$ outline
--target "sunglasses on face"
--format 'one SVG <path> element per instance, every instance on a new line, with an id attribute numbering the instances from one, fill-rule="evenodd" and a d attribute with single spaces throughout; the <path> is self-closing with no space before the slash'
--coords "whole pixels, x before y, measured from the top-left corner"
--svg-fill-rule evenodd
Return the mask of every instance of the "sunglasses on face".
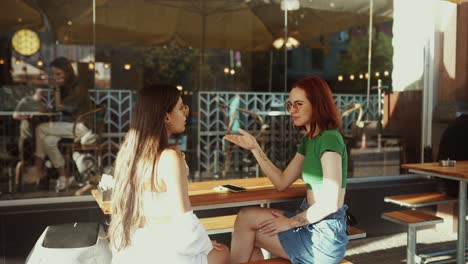
<path id="1" fill-rule="evenodd" d="M 304 102 L 302 101 L 296 101 L 292 102 L 288 101 L 285 105 L 284 108 L 285 106 L 286 111 L 291 113 L 292 111 L 296 112 L 303 108 Z"/>

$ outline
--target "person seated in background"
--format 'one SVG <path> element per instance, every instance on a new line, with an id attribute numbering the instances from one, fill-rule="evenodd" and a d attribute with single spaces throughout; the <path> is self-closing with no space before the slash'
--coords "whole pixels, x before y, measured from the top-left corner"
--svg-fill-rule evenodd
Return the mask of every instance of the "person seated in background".
<path id="1" fill-rule="evenodd" d="M 62 112 L 61 121 L 44 123 L 37 127 L 35 133 L 36 140 L 35 145 L 35 160 L 34 164 L 35 172 L 35 180 L 37 184 L 43 177 L 43 165 L 46 155 L 51 160 L 53 167 L 58 170 L 58 176 L 56 187 L 56 191 L 61 191 L 66 189 L 73 180 L 65 169 L 65 162 L 63 157 L 58 148 L 58 143 L 61 138 L 73 138 L 73 132 L 80 138 L 85 134 L 90 132 L 90 126 L 95 123 L 89 118 L 77 124 L 74 131 L 74 122 L 78 115 L 82 114 L 91 110 L 93 106 L 89 96 L 87 88 L 78 84 L 78 80 L 70 61 L 64 57 L 60 57 L 50 63 L 51 69 L 51 76 L 49 76 L 49 86 L 54 89 L 54 110 Z"/>
<path id="2" fill-rule="evenodd" d="M 130 128 L 117 155 L 114 172 L 115 182 L 111 207 L 112 215 L 108 233 L 113 254 L 113 263 L 175 263 L 182 264 L 229 263 L 229 249 L 224 245 L 210 240 L 203 226 L 191 208 L 188 192 L 188 168 L 183 153 L 175 146 L 168 145 L 171 135 L 184 132 L 189 108 L 182 102 L 181 93 L 174 85 L 147 85 L 139 92 L 132 116 Z"/>
<path id="3" fill-rule="evenodd" d="M 33 138 L 33 129 L 36 125 L 48 121 L 44 117 L 38 116 L 34 116 L 34 112 L 44 112 L 53 107 L 47 104 L 46 95 L 46 89 L 37 88 L 32 96 L 26 96 L 21 99 L 16 107 L 13 115 L 13 119 L 20 121 L 19 138 L 18 145 L 19 155 L 21 160 L 26 159 L 25 154 L 25 142 L 28 140 Z"/>

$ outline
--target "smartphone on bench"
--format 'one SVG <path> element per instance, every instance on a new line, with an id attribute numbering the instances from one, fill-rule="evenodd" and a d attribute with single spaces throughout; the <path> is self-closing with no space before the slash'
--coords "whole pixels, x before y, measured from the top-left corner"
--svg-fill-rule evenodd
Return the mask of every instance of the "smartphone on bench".
<path id="1" fill-rule="evenodd" d="M 229 184 L 225 184 L 216 187 L 215 190 L 221 190 L 219 191 L 226 190 L 232 192 L 241 192 L 246 191 L 246 189 L 242 187 L 237 186 Z"/>

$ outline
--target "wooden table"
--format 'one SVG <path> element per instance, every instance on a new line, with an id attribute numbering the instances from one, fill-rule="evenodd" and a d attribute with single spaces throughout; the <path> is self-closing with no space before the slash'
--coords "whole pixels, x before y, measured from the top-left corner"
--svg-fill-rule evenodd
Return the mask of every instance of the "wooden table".
<path id="1" fill-rule="evenodd" d="M 305 184 L 302 180 L 298 180 L 287 189 L 281 192 L 276 190 L 267 178 L 263 177 L 259 178 L 237 179 L 215 181 L 195 182 L 189 184 L 189 196 L 193 210 L 202 210 L 254 205 L 274 203 L 288 201 L 306 196 L 306 191 Z M 236 193 L 224 191 L 217 191 L 213 190 L 217 185 L 230 184 L 246 188 L 248 191 Z M 100 198 L 98 190 L 94 189 L 92 193 L 104 214 L 108 215 L 112 213 L 110 211 L 111 201 L 103 202 Z"/>
<path id="2" fill-rule="evenodd" d="M 458 213 L 457 248 L 457 263 L 460 264 L 465 263 L 465 240 L 466 236 L 465 233 L 466 227 L 465 223 L 466 211 L 467 188 L 468 174 L 468 161 L 457 161 L 456 166 L 454 167 L 443 167 L 438 164 L 440 163 L 427 163 L 407 164 L 403 164 L 402 168 L 408 169 L 412 173 L 427 175 L 459 181 Z"/>

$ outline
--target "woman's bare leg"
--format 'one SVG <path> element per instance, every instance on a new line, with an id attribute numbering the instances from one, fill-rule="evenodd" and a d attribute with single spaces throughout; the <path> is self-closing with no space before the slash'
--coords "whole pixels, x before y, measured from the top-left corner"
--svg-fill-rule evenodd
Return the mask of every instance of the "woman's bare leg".
<path id="1" fill-rule="evenodd" d="M 231 243 L 231 263 L 234 264 L 248 262 L 252 256 L 254 258 L 260 257 L 258 253 L 259 248 L 264 248 L 276 256 L 284 258 L 288 258 L 280 243 L 277 235 L 271 236 L 264 235 L 258 232 L 259 226 L 263 221 L 273 218 L 272 211 L 276 211 L 282 213 L 280 210 L 257 207 L 242 208 L 237 217 L 234 227 Z"/>
<path id="2" fill-rule="evenodd" d="M 262 254 L 261 248 L 254 247 L 254 248 L 251 255 L 249 260 L 251 261 L 262 260 L 264 259 L 263 252 Z"/>
<path id="3" fill-rule="evenodd" d="M 230 262 L 230 253 L 228 248 L 226 245 L 219 243 L 216 249 L 215 248 L 210 251 L 208 255 L 208 264 L 229 264 Z"/>

